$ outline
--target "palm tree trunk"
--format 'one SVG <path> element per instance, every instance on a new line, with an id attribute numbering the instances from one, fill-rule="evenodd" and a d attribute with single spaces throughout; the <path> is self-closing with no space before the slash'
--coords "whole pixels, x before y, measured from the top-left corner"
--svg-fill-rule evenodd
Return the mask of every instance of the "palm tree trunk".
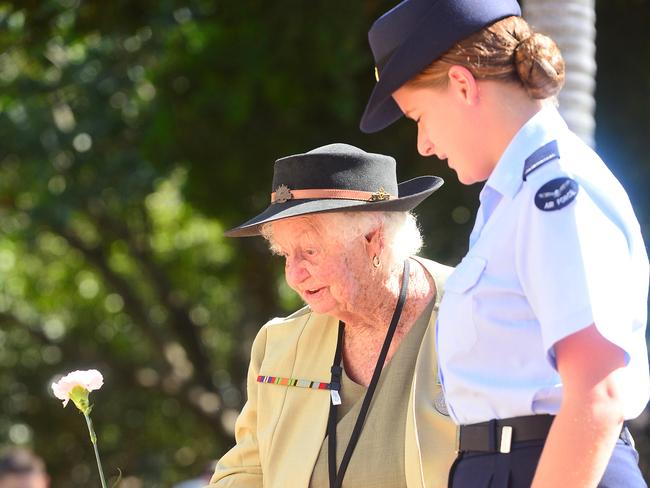
<path id="1" fill-rule="evenodd" d="M 595 53 L 595 0 L 522 0 L 524 17 L 535 30 L 548 35 L 556 41 L 563 55 L 566 65 L 566 78 L 565 85 L 559 95 L 559 108 L 569 127 L 589 145 L 594 147 L 595 117 L 595 101 L 594 97 L 596 68 Z"/>

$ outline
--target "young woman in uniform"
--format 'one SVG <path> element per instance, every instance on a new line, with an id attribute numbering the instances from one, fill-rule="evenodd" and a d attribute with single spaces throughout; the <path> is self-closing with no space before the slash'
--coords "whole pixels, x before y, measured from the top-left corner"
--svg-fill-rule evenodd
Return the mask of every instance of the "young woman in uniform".
<path id="1" fill-rule="evenodd" d="M 568 129 L 553 103 L 564 81 L 564 62 L 553 40 L 530 29 L 514 0 L 406 0 L 377 20 L 369 32 L 378 79 L 361 122 L 362 131 L 377 132 L 404 115 L 417 123 L 417 150 L 423 155 L 445 159 L 463 184 L 483 182 L 479 209 L 466 256 L 448 280 L 438 319 L 437 341 L 440 375 L 449 413 L 460 427 L 459 454 L 450 476 L 450 487 L 646 487 L 637 465 L 638 457 L 623 421 L 639 416 L 648 401 L 650 387 L 645 336 L 648 290 L 648 260 L 638 221 L 625 191 L 600 158 Z"/>

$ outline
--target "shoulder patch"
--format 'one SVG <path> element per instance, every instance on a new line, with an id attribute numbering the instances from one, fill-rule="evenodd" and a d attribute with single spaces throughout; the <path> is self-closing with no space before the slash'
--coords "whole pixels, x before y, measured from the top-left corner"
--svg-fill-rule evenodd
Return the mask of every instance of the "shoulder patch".
<path id="1" fill-rule="evenodd" d="M 525 182 L 527 176 L 545 164 L 560 157 L 557 141 L 554 140 L 539 148 L 530 155 L 525 161 L 522 178 Z"/>
<path id="2" fill-rule="evenodd" d="M 552 180 L 543 185 L 537 192 L 534 198 L 535 204 L 541 211 L 552 211 L 561 209 L 570 204 L 575 198 L 579 190 L 579 184 L 574 180 L 567 177 L 560 177 Z"/>

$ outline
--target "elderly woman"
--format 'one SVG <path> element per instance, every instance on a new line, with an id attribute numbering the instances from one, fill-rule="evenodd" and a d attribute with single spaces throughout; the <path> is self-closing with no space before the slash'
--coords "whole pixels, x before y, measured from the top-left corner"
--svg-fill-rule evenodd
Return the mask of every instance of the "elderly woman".
<path id="1" fill-rule="evenodd" d="M 236 445 L 220 459 L 210 486 L 217 487 L 432 487 L 446 486 L 448 471 L 454 456 L 456 431 L 446 412 L 437 376 L 434 339 L 436 317 L 444 280 L 451 270 L 443 265 L 414 256 L 422 241 L 411 210 L 442 185 L 441 179 L 426 175 L 397 185 L 394 158 L 365 152 L 350 145 L 335 144 L 280 159 L 275 164 L 271 205 L 259 215 L 226 234 L 237 237 L 262 234 L 269 242 L 272 251 L 284 257 L 286 281 L 308 305 L 286 318 L 272 320 L 263 327 L 253 343 L 247 386 L 248 400 L 236 424 Z"/>

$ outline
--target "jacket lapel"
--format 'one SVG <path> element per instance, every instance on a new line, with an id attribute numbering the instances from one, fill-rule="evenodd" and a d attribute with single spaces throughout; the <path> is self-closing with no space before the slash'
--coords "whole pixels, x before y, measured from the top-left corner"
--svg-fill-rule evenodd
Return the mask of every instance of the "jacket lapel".
<path id="1" fill-rule="evenodd" d="M 422 264 L 433 278 L 437 289 L 436 302 L 429 324 L 422 341 L 416 362 L 407 415 L 405 439 L 405 463 L 407 483 L 408 487 L 430 488 L 447 487 L 447 481 L 445 477 L 455 457 L 456 427 L 448 416 L 441 414 L 435 407 L 435 400 L 443 393 L 439 383 L 435 341 L 437 313 L 444 290 L 444 282 L 454 269 L 419 257 L 413 258 Z"/>
<path id="2" fill-rule="evenodd" d="M 264 425 L 266 429 L 260 436 L 261 463 L 265 474 L 264 485 L 272 488 L 307 487 L 325 435 L 330 402 L 329 390 L 285 386 L 274 384 L 261 385 L 259 399 L 260 425 Z M 307 315 L 302 327 L 274 327 L 270 329 L 265 359 L 260 368 L 260 375 L 276 376 L 329 383 L 330 379 L 330 369 L 336 348 L 338 321 L 328 316 L 312 313 Z M 265 370 L 265 363 L 273 366 L 273 371 Z"/>

